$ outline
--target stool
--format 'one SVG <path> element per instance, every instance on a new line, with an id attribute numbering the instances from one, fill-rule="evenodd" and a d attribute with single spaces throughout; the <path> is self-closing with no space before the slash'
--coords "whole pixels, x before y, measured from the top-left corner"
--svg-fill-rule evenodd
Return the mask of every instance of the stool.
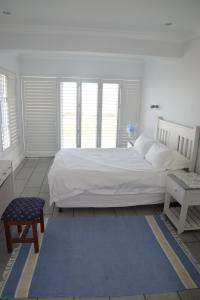
<path id="1" fill-rule="evenodd" d="M 5 233 L 8 253 L 12 253 L 12 243 L 34 243 L 34 247 L 35 253 L 39 253 L 39 246 L 37 228 L 37 223 L 40 223 L 41 232 L 44 232 L 44 224 L 43 209 L 45 202 L 43 199 L 34 197 L 26 197 L 22 198 L 17 198 L 11 201 L 11 202 L 7 207 L 3 214 L 1 219 L 3 220 L 4 224 Z M 22 234 L 18 237 L 14 239 L 11 235 L 10 228 L 11 225 L 16 225 L 18 230 L 19 235 L 22 232 Z M 32 227 L 32 237 L 26 237 L 29 227 Z M 25 229 L 22 231 L 22 225 L 26 225 Z"/>

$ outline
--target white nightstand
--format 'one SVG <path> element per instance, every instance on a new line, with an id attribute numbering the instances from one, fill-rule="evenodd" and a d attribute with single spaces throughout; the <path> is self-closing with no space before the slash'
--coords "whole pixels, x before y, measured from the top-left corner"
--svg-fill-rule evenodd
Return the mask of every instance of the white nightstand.
<path id="1" fill-rule="evenodd" d="M 192 178 L 194 177 L 194 173 L 184 173 L 181 180 L 181 176 L 177 176 L 173 174 L 167 175 L 166 193 L 165 198 L 164 209 L 163 213 L 167 215 L 167 216 L 171 221 L 177 229 L 179 234 L 186 230 L 200 230 L 200 208 L 194 206 L 200 206 L 200 185 L 198 185 L 199 175 L 194 178 L 198 178 L 193 184 Z M 170 207 L 170 203 L 174 198 L 180 205 L 180 207 Z M 188 180 L 188 184 L 186 183 Z"/>
<path id="2" fill-rule="evenodd" d="M 132 138 L 128 138 L 127 143 L 127 147 L 129 148 L 134 146 L 136 139 Z"/>

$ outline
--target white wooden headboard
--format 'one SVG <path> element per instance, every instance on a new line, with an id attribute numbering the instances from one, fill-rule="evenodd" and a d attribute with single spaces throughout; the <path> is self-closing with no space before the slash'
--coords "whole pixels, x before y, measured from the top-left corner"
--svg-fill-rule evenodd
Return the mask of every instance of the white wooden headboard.
<path id="1" fill-rule="evenodd" d="M 185 157 L 191 161 L 191 171 L 194 171 L 196 164 L 198 149 L 199 142 L 200 126 L 194 127 L 193 128 L 167 121 L 160 117 L 158 118 L 157 127 L 155 133 L 155 137 L 158 141 L 167 146 L 171 149 L 175 150 Z"/>

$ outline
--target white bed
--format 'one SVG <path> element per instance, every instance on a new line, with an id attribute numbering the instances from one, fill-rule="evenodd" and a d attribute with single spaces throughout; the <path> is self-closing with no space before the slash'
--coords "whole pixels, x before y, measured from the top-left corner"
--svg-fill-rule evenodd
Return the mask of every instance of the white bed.
<path id="1" fill-rule="evenodd" d="M 53 164 L 49 172 L 48 177 L 50 192 L 50 203 L 55 203 L 57 207 L 114 207 L 139 205 L 160 203 L 164 201 L 165 184 L 167 171 L 156 170 L 152 165 L 145 160 L 132 148 L 123 149 L 119 148 L 115 149 L 65 149 L 61 150 L 57 153 Z M 199 133 L 199 127 L 193 128 L 187 127 L 160 119 L 158 119 L 156 131 L 156 139 L 186 157 L 191 161 L 193 170 L 196 161 Z"/>

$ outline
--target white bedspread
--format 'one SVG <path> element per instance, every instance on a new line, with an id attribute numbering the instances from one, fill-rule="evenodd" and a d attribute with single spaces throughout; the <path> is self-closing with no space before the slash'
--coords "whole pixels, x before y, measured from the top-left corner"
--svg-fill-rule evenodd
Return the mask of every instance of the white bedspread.
<path id="1" fill-rule="evenodd" d="M 48 177 L 50 192 L 50 203 L 51 203 L 84 193 L 93 194 L 117 195 L 147 193 L 164 193 L 166 177 L 166 172 L 153 169 L 149 163 L 140 157 L 140 156 L 133 148 L 123 149 L 117 148 L 119 149 L 67 149 L 61 150 L 57 153 L 53 164 L 49 172 Z"/>

